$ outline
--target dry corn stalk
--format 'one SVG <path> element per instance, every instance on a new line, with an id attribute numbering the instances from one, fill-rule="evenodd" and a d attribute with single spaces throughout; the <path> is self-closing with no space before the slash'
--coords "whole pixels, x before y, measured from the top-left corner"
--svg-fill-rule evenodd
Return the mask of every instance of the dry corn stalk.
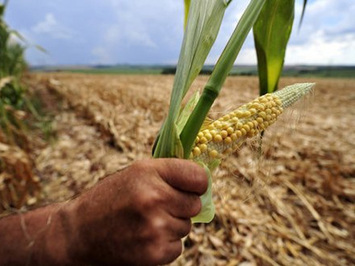
<path id="1" fill-rule="evenodd" d="M 26 153 L 18 147 L 5 144 L 0 142 L 0 213 L 4 210 L 11 208 L 20 208 L 27 204 L 33 204 L 39 196 L 40 186 L 38 177 L 34 176 L 32 170 L 32 165 L 31 161 Z"/>

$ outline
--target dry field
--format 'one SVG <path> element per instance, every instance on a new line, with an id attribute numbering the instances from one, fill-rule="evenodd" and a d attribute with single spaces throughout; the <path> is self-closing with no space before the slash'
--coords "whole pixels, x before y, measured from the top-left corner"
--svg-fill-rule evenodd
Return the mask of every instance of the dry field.
<path id="1" fill-rule="evenodd" d="M 281 86 L 299 82 L 317 82 L 313 95 L 288 112 L 265 133 L 261 155 L 256 141 L 252 141 L 223 162 L 214 176 L 214 200 L 217 212 L 214 220 L 208 225 L 195 225 L 186 241 L 184 254 L 172 265 L 353 265 L 355 261 L 355 79 L 308 79 L 286 78 L 281 80 Z M 32 77 L 32 84 L 52 107 L 59 102 L 53 95 L 54 91 L 64 98 L 56 110 L 54 126 L 58 138 L 50 145 L 39 148 L 35 151 L 37 172 L 42 184 L 43 199 L 37 205 L 67 199 L 92 186 L 102 177 L 128 165 L 135 160 L 150 157 L 151 146 L 167 111 L 173 76 L 146 76 L 132 75 L 128 76 L 69 74 L 60 73 L 56 74 L 37 74 Z M 256 77 L 229 77 L 210 117 L 214 118 L 256 97 L 258 93 L 258 82 Z M 198 89 L 203 87 L 207 77 L 199 77 L 193 86 Z"/>

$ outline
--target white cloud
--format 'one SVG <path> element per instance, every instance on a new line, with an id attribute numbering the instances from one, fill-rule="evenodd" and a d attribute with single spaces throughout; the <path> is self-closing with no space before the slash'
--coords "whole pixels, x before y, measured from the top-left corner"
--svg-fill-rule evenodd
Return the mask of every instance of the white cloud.
<path id="1" fill-rule="evenodd" d="M 355 54 L 355 34 L 350 34 L 339 36 L 336 38 L 329 40 L 325 34 L 323 30 L 319 30 L 319 31 L 313 34 L 311 39 L 307 43 L 303 43 L 300 45 L 289 45 L 286 56 L 286 63 L 293 64 L 303 64 L 307 61 L 307 64 L 323 64 L 336 65 L 347 64 L 349 65 L 354 64 Z"/>
<path id="2" fill-rule="evenodd" d="M 294 29 L 287 50 L 285 64 L 318 64 L 325 65 L 329 64 L 336 65 L 346 64 L 350 65 L 354 65 L 355 61 L 355 20 L 352 18 L 355 13 L 355 1 L 341 0 L 336 1 L 330 0 L 316 0 L 318 1 L 308 2 L 303 23 L 299 32 L 298 29 L 298 21 L 302 7 L 300 2 L 296 7 L 296 19 L 294 25 Z"/>
<path id="3" fill-rule="evenodd" d="M 43 34 L 50 35 L 52 38 L 57 39 L 71 39 L 73 36 L 73 32 L 71 29 L 67 28 L 59 23 L 58 22 L 55 17 L 52 13 L 47 13 L 45 16 L 44 20 L 40 22 L 31 28 L 32 31 L 37 34 Z"/>
<path id="4" fill-rule="evenodd" d="M 155 53 L 173 48 L 179 51 L 180 39 L 182 39 L 183 17 L 183 3 L 175 0 L 166 0 L 163 2 L 156 0 L 148 1 L 144 0 L 128 1 L 112 1 L 107 2 L 111 5 L 114 16 L 112 23 L 106 27 L 98 38 L 92 53 L 97 59 L 106 58 L 105 63 L 111 61 L 105 56 L 103 52 L 98 53 L 98 51 L 104 51 L 108 54 L 115 55 L 116 62 L 120 62 L 121 59 L 125 62 L 135 61 L 147 62 L 150 53 Z M 168 58 L 170 61 L 169 54 L 165 54 Z M 137 57 L 141 55 L 141 60 Z M 181 17 L 181 21 L 177 20 Z"/>
<path id="5" fill-rule="evenodd" d="M 114 0 L 102 1 L 98 0 L 84 1 L 71 1 L 67 0 L 57 1 L 38 0 L 38 4 L 34 7 L 27 1 L 13 1 L 7 12 L 7 17 L 15 29 L 19 30 L 31 44 L 38 44 L 46 48 L 52 57 L 53 65 L 57 63 L 64 64 L 73 62 L 82 64 L 95 63 L 101 64 L 132 63 L 163 64 L 177 61 L 183 36 L 183 0 L 150 0 L 120 1 Z M 296 16 L 292 34 L 287 51 L 285 64 L 355 64 L 355 0 L 312 0 L 308 1 L 304 20 L 300 31 L 298 31 L 298 23 L 302 8 L 303 0 L 296 0 Z M 249 1 L 245 0 L 234 0 L 228 8 L 219 35 L 208 59 L 207 63 L 215 63 L 232 33 L 237 22 Z M 256 64 L 256 59 L 252 37 L 250 34 L 237 60 L 236 64 Z M 34 54 L 41 54 L 30 49 L 30 63 L 36 62 Z M 71 9 L 64 8 L 70 4 Z"/>

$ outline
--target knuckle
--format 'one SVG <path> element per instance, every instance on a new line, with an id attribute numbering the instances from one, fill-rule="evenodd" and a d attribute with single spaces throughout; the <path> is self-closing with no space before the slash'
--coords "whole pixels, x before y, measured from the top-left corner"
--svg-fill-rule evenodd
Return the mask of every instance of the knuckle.
<path id="1" fill-rule="evenodd" d="M 198 167 L 194 167 L 194 169 L 192 173 L 193 177 L 196 182 L 196 186 L 198 187 L 200 194 L 201 194 L 205 193 L 208 187 L 208 176 L 205 169 L 202 167 L 198 165 L 195 165 Z"/>
<path id="2" fill-rule="evenodd" d="M 152 231 L 156 232 L 156 235 L 159 239 L 160 237 L 160 236 L 164 234 L 164 233 L 168 227 L 168 224 L 166 220 L 159 216 L 156 216 L 152 218 L 150 224 L 151 224 L 150 228 L 151 226 Z"/>
<path id="3" fill-rule="evenodd" d="M 147 212 L 157 207 L 157 205 L 159 202 L 159 194 L 157 191 L 153 190 L 149 190 L 137 194 L 136 196 L 135 194 L 135 201 L 138 206 L 143 212 Z"/>
<path id="4" fill-rule="evenodd" d="M 145 221 L 143 228 L 144 228 L 142 235 L 144 235 L 146 239 L 150 241 L 150 243 L 156 244 L 160 242 L 166 235 L 167 229 L 169 225 L 167 221 L 158 215 L 151 215 L 151 217 L 146 218 Z"/>
<path id="5" fill-rule="evenodd" d="M 181 231 L 181 237 L 183 237 L 187 236 L 190 232 L 192 228 L 192 223 L 190 219 L 187 219 L 185 223 L 185 225 L 183 229 Z"/>
<path id="6" fill-rule="evenodd" d="M 190 209 L 191 213 L 191 216 L 195 216 L 196 215 L 201 211 L 202 207 L 202 205 L 200 197 L 196 196 L 190 196 L 192 197 L 189 209 Z"/>

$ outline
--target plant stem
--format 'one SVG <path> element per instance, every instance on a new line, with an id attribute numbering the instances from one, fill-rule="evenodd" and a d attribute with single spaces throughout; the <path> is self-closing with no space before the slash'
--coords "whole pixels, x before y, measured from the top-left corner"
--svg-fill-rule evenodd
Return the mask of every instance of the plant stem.
<path id="1" fill-rule="evenodd" d="M 266 0 L 252 0 L 243 14 L 232 35 L 214 68 L 214 69 L 195 108 L 191 114 L 180 136 L 180 139 L 183 146 L 185 159 L 189 157 L 195 139 L 205 119 L 210 108 L 217 97 L 232 67 L 247 36 L 254 24 Z"/>
<path id="2" fill-rule="evenodd" d="M 184 157 L 185 159 L 189 158 L 191 149 L 195 140 L 196 136 L 198 133 L 214 101 L 218 95 L 214 89 L 214 88 L 206 86 L 204 89 L 202 94 L 196 106 L 190 116 L 180 136 L 181 142 L 184 148 Z"/>

